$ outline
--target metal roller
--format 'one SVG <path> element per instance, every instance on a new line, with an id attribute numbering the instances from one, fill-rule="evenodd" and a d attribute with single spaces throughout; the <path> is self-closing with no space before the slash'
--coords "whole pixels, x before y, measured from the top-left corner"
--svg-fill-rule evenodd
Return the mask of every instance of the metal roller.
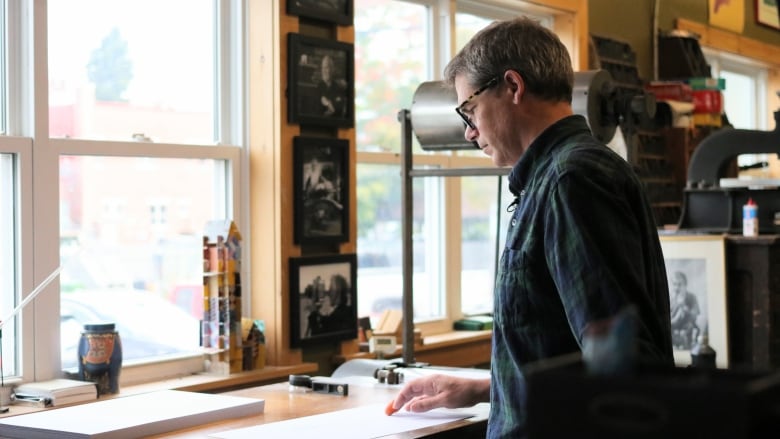
<path id="1" fill-rule="evenodd" d="M 414 94 L 410 114 L 411 124 L 414 135 L 424 150 L 474 149 L 474 144 L 464 139 L 464 123 L 454 111 L 458 104 L 456 92 L 442 81 L 428 81 L 420 84 Z M 572 106 L 575 113 L 583 115 L 587 120 L 595 137 L 604 142 L 609 142 L 615 134 L 616 122 L 612 109 L 613 89 L 612 78 L 606 70 L 592 70 L 594 71 L 575 72 Z"/>
<path id="2" fill-rule="evenodd" d="M 413 133 L 424 150 L 475 149 L 474 144 L 465 140 L 464 135 L 465 128 L 463 122 L 454 110 L 458 106 L 456 90 L 449 87 L 442 81 L 431 81 L 421 83 L 414 94 L 410 114 Z"/>
<path id="3" fill-rule="evenodd" d="M 594 137 L 605 143 L 609 142 L 615 134 L 617 122 L 612 110 L 612 104 L 614 96 L 614 89 L 611 76 L 606 70 L 594 70 L 582 72 L 576 72 L 574 76 L 574 83 L 572 101 L 572 110 L 586 118 Z"/>

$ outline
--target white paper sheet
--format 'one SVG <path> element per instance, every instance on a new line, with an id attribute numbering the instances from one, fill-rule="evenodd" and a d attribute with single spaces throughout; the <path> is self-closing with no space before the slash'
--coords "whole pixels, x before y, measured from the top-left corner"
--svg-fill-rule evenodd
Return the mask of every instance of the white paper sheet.
<path id="1" fill-rule="evenodd" d="M 250 398 L 170 390 L 165 390 L 104 400 L 96 402 L 47 410 L 0 419 L 0 437 L 29 439 L 97 438 L 114 439 L 143 437 L 218 420 L 252 415 L 262 413 L 264 408 L 264 400 Z"/>
<path id="2" fill-rule="evenodd" d="M 384 403 L 311 416 L 264 424 L 217 433 L 209 437 L 225 439 L 302 437 L 337 437 L 341 439 L 359 439 L 374 438 L 442 424 L 474 416 L 474 413 L 463 409 L 456 410 L 438 409 L 423 413 L 414 413 L 400 411 L 391 416 L 384 415 Z"/>

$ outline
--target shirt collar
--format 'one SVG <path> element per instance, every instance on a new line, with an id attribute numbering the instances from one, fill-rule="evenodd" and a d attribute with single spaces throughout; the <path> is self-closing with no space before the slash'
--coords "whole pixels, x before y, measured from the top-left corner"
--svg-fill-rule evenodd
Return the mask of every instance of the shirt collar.
<path id="1" fill-rule="evenodd" d="M 509 189 L 516 197 L 526 185 L 527 181 L 530 177 L 537 161 L 548 154 L 552 150 L 562 145 L 566 139 L 574 135 L 584 132 L 591 133 L 586 120 L 582 115 L 575 114 L 563 118 L 557 121 L 545 129 L 531 144 L 512 169 L 508 177 Z"/>

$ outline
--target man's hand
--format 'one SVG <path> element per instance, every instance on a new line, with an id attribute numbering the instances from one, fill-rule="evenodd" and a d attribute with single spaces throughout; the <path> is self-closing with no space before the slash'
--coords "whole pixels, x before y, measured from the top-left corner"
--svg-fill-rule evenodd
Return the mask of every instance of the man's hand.
<path id="1" fill-rule="evenodd" d="M 431 375 L 411 381 L 405 385 L 396 397 L 385 409 L 385 413 L 390 415 L 405 406 L 407 411 L 416 412 L 423 412 L 442 407 L 450 408 L 469 407 L 481 402 L 489 401 L 490 383 L 489 379 L 480 380 L 442 375 Z"/>

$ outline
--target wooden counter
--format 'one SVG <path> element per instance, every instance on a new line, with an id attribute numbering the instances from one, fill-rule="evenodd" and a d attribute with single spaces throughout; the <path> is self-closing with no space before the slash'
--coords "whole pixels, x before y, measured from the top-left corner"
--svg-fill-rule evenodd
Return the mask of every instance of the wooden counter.
<path id="1" fill-rule="evenodd" d="M 228 430 L 253 426 L 265 423 L 280 421 L 380 403 L 385 404 L 395 396 L 399 389 L 395 387 L 373 387 L 349 385 L 349 396 L 341 396 L 317 393 L 290 393 L 286 382 L 223 393 L 229 395 L 265 399 L 264 413 L 253 416 L 207 424 L 194 428 L 181 430 L 151 437 L 158 438 L 205 438 L 209 435 Z M 385 437 L 403 439 L 424 437 L 451 438 L 485 437 L 488 411 L 485 405 L 479 405 L 476 410 L 480 413 L 476 417 Z"/>

